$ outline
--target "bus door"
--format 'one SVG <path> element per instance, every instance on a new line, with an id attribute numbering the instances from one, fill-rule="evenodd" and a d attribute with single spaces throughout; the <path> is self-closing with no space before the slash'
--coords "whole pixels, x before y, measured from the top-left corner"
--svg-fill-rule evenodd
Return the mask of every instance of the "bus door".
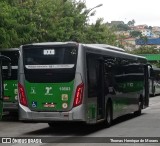
<path id="1" fill-rule="evenodd" d="M 3 92 L 4 94 L 3 87 L 3 77 L 4 75 L 2 71 L 2 62 L 5 61 L 7 62 L 8 66 L 8 73 L 4 76 L 9 76 L 7 77 L 11 76 L 11 66 L 10 61 L 11 61 L 8 57 L 1 55 L 0 56 L 0 121 L 2 119 L 3 111 Z"/>
<path id="2" fill-rule="evenodd" d="M 96 69 L 97 85 L 97 120 L 104 119 L 105 115 L 104 116 L 105 112 L 105 100 L 104 85 L 104 61 L 102 59 L 98 59 L 96 62 Z"/>
<path id="3" fill-rule="evenodd" d="M 144 106 L 147 107 L 149 106 L 149 78 L 148 65 L 144 65 L 144 81 L 145 85 L 144 98 Z"/>

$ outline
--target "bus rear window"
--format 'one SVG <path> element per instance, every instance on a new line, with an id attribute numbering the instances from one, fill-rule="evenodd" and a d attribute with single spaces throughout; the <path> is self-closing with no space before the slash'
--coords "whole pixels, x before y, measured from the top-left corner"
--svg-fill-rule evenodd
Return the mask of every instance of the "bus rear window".
<path id="1" fill-rule="evenodd" d="M 28 47 L 24 47 L 23 51 L 24 65 L 25 76 L 28 81 L 31 82 L 48 82 L 46 83 L 53 82 L 68 82 L 72 80 L 75 76 L 75 70 L 77 59 L 77 48 L 73 46 L 47 46 L 44 47 L 40 46 L 32 46 Z"/>

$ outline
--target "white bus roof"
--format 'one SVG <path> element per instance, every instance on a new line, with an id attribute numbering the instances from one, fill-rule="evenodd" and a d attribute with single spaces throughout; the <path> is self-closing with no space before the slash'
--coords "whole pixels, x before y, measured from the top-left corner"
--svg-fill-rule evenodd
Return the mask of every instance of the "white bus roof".
<path id="1" fill-rule="evenodd" d="M 105 44 L 86 44 L 88 45 L 100 47 L 112 50 L 120 51 L 121 52 L 125 52 L 125 50 L 124 49 L 113 46 Z"/>

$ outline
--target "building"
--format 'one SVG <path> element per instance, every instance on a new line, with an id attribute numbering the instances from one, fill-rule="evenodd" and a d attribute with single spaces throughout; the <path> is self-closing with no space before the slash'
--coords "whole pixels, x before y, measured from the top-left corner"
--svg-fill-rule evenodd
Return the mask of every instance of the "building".
<path id="1" fill-rule="evenodd" d="M 146 38 L 146 40 L 139 38 L 141 39 L 136 39 L 135 41 L 136 45 L 155 45 L 160 46 L 160 38 Z"/>
<path id="2" fill-rule="evenodd" d="M 153 37 L 154 36 L 151 30 L 149 29 L 143 29 L 141 30 L 142 36 Z"/>

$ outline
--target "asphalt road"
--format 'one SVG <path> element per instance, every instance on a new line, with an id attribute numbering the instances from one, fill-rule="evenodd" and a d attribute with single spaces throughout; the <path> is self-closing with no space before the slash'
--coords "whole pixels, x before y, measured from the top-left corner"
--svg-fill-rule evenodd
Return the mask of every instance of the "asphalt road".
<path id="1" fill-rule="evenodd" d="M 54 137 L 50 140 L 55 142 L 51 144 L 36 144 L 38 145 L 45 145 L 43 146 L 53 145 L 62 146 L 60 145 L 70 146 L 74 145 L 79 146 L 79 145 L 84 146 L 88 145 L 95 146 L 93 145 L 110 146 L 123 146 L 127 145 L 132 146 L 160 146 L 160 143 L 156 144 L 156 143 L 104 143 L 101 142 L 105 139 L 101 137 L 113 137 L 114 141 L 118 139 L 114 137 L 122 137 L 127 140 L 127 137 L 152 137 L 151 140 L 155 139 L 155 137 L 160 137 L 160 96 L 156 96 L 158 97 L 151 98 L 150 101 L 150 106 L 146 109 L 144 109 L 141 116 L 137 117 L 133 116 L 133 114 L 127 115 L 119 118 L 114 121 L 112 126 L 110 128 L 106 128 L 101 124 L 93 126 L 88 126 L 73 124 L 65 124 L 61 127 L 57 126 L 53 128 L 49 128 L 48 124 L 42 123 L 25 123 L 19 122 L 17 117 L 12 117 L 8 115 L 4 116 L 3 121 L 0 122 L 0 137 Z M 84 137 L 85 139 L 82 138 L 82 142 L 83 141 L 87 139 L 86 137 L 91 137 L 93 138 L 88 138 L 89 141 L 100 141 L 100 143 L 64 143 L 71 140 L 73 140 L 72 139 L 76 141 L 76 137 Z M 20 144 L 0 144 L 1 145 L 12 145 L 16 146 L 17 145 L 22 145 Z M 30 144 L 30 146 L 35 145 L 35 144 Z M 78 142 L 80 139 L 77 138 Z M 136 140 L 136 138 L 133 139 Z"/>

